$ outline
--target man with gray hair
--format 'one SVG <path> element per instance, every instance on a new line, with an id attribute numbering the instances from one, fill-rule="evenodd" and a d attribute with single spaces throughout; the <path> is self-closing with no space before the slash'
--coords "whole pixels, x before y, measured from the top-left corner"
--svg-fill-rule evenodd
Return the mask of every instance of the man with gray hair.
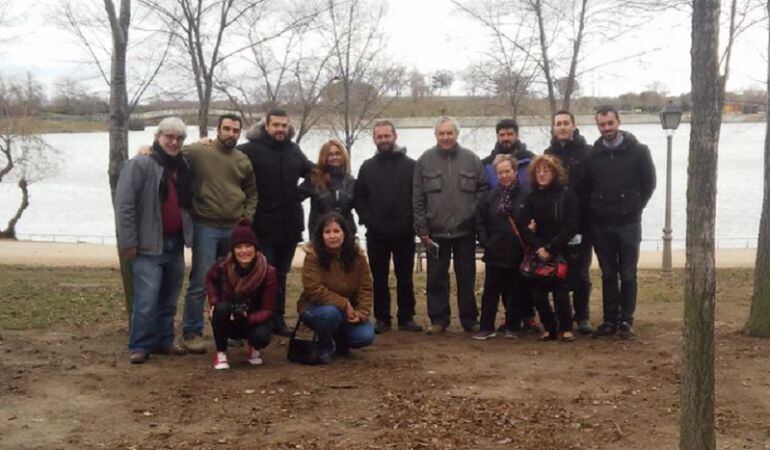
<path id="1" fill-rule="evenodd" d="M 457 290 L 457 300 L 460 322 L 465 331 L 472 332 L 478 330 L 478 310 L 475 299 L 475 234 L 474 220 L 477 201 L 488 188 L 484 166 L 474 153 L 458 144 L 459 126 L 454 118 L 442 115 L 435 124 L 436 146 L 426 150 L 416 162 L 413 178 L 413 208 L 415 232 L 420 238 L 427 251 L 427 294 L 428 312 L 431 322 L 429 334 L 443 333 L 449 324 L 451 315 L 449 300 L 449 264 L 453 256 Z"/>
<path id="2" fill-rule="evenodd" d="M 145 363 L 151 353 L 180 355 L 186 352 L 174 344 L 174 318 L 176 313 L 177 299 L 183 283 L 184 268 L 183 245 L 191 246 L 193 234 L 193 224 L 189 213 L 192 203 L 191 174 L 189 163 L 180 153 L 186 134 L 185 122 L 175 116 L 163 120 L 159 125 L 149 155 L 138 155 L 127 162 L 121 170 L 116 191 L 115 206 L 119 248 L 132 263 L 134 297 L 129 341 L 130 361 L 134 364 Z"/>

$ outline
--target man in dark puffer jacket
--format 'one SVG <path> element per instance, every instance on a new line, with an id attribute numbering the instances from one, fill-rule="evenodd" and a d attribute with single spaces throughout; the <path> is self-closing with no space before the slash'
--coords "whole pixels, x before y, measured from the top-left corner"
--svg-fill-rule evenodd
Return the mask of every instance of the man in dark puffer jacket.
<path id="1" fill-rule="evenodd" d="M 572 299 L 574 311 L 574 320 L 577 324 L 577 330 L 583 334 L 590 334 L 594 331 L 589 320 L 589 308 L 591 287 L 590 272 L 593 249 L 593 242 L 590 231 L 589 212 L 589 190 L 587 166 L 587 158 L 592 149 L 577 129 L 573 115 L 568 111 L 562 110 L 555 113 L 552 120 L 552 139 L 550 147 L 543 152 L 547 155 L 552 155 L 558 157 L 569 174 L 568 186 L 577 195 L 579 202 L 580 222 L 577 234 L 567 249 L 565 256 L 568 260 L 569 266 L 567 285 L 572 294 Z"/>
<path id="2" fill-rule="evenodd" d="M 620 121 L 618 113 L 612 106 L 599 109 L 595 117 L 601 136 L 594 144 L 594 150 L 588 159 L 591 187 L 589 200 L 593 234 L 595 248 L 602 272 L 604 321 L 595 332 L 594 336 L 607 336 L 617 333 L 621 339 L 635 338 L 633 323 L 637 294 L 637 283 L 636 276 L 641 238 L 641 213 L 651 197 L 656 185 L 655 169 L 649 149 L 628 132 L 619 131 Z"/>
<path id="3" fill-rule="evenodd" d="M 274 333 L 285 336 L 291 335 L 291 331 L 286 325 L 284 317 L 285 305 L 286 276 L 290 269 L 297 243 L 301 241 L 304 228 L 304 214 L 297 188 L 299 179 L 309 177 L 313 165 L 302 152 L 299 146 L 291 140 L 293 132 L 290 126 L 290 119 L 286 111 L 279 109 L 273 109 L 266 114 L 265 124 L 251 128 L 247 134 L 248 142 L 236 147 L 247 155 L 253 167 L 256 179 L 259 201 L 253 220 L 253 228 L 260 242 L 260 251 L 265 254 L 269 264 L 277 269 L 278 277 L 278 295 L 274 318 Z"/>

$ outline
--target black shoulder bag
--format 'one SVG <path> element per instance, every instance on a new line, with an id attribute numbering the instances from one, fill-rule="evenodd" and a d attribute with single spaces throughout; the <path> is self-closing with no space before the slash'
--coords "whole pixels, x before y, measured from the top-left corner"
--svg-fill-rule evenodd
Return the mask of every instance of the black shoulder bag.
<path id="1" fill-rule="evenodd" d="M 297 336 L 297 332 L 302 324 L 301 313 L 290 337 L 287 353 L 287 359 L 291 362 L 309 365 L 317 365 L 321 363 L 320 356 L 320 348 L 319 341 L 314 331 L 312 339 L 303 339 Z"/>

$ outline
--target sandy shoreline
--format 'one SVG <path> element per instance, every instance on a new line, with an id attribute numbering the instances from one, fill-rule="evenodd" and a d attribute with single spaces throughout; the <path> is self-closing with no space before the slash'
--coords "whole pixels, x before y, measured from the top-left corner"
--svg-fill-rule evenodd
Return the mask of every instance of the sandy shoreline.
<path id="1" fill-rule="evenodd" d="M 0 265 L 36 265 L 47 266 L 118 267 L 116 248 L 112 245 L 106 245 L 82 243 L 59 243 L 1 240 L 0 245 Z M 716 267 L 754 267 L 756 249 L 718 249 L 716 256 Z M 661 263 L 661 251 L 642 251 L 640 257 L 640 268 L 659 268 Z M 675 250 L 673 254 L 673 267 L 684 267 L 685 259 L 684 250 Z M 301 267 L 304 253 L 298 249 L 293 262 L 293 267 Z M 185 257 L 188 267 L 190 263 L 190 251 L 186 250 Z M 595 257 L 593 266 L 597 266 Z"/>

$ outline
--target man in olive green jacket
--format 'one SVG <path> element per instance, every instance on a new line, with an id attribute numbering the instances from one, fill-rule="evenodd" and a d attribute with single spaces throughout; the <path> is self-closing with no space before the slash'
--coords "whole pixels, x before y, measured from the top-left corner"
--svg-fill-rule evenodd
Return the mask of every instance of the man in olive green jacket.
<path id="1" fill-rule="evenodd" d="M 229 248 L 229 241 L 234 224 L 241 218 L 253 219 L 257 203 L 257 191 L 253 168 L 247 156 L 235 149 L 242 127 L 241 119 L 235 115 L 224 115 L 219 118 L 216 139 L 209 144 L 197 143 L 183 148 L 183 152 L 190 162 L 192 170 L 192 183 L 193 199 L 191 213 L 193 224 L 192 266 L 185 301 L 182 329 L 184 348 L 193 353 L 206 353 L 202 339 L 205 292 L 205 274 L 220 255 Z"/>
<path id="2" fill-rule="evenodd" d="M 449 324 L 451 313 L 449 302 L 449 271 L 450 260 L 453 255 L 457 286 L 460 323 L 466 331 L 475 331 L 478 326 L 478 311 L 475 300 L 475 234 L 474 220 L 477 201 L 488 188 L 484 166 L 474 153 L 458 144 L 459 127 L 453 117 L 443 116 L 436 122 L 435 131 L 437 145 L 425 151 L 416 163 L 413 178 L 413 210 L 415 231 L 427 249 L 427 284 L 428 312 L 431 322 L 428 332 L 434 334 L 443 332 Z"/>

